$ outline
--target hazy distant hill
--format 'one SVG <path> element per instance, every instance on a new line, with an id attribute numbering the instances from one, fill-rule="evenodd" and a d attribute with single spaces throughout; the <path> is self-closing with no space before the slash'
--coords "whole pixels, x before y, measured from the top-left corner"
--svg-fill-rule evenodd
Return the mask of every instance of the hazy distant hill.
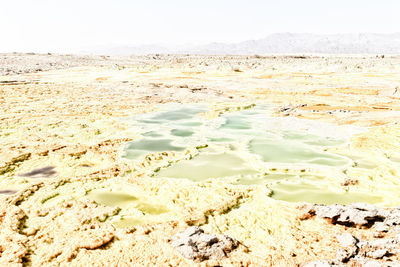
<path id="1" fill-rule="evenodd" d="M 400 54 L 400 33 L 388 34 L 375 34 L 371 33 L 351 34 L 331 34 L 327 35 L 319 34 L 276 33 L 270 35 L 265 38 L 256 40 L 252 40 L 236 43 L 211 43 L 207 45 L 197 46 L 178 46 L 180 47 L 154 45 L 105 47 L 87 50 L 82 52 L 112 54 L 138 54 L 161 53 L 180 53 L 203 54 L 258 54 L 281 53 L 314 53 L 351 54 L 355 53 L 368 54 Z"/>

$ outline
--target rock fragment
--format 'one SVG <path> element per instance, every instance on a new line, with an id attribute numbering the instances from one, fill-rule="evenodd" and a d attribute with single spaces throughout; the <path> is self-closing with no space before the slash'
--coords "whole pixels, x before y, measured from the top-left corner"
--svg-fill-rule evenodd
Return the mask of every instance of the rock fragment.
<path id="1" fill-rule="evenodd" d="M 316 260 L 318 261 L 313 261 L 306 264 L 302 266 L 305 267 L 341 267 L 345 265 L 337 265 L 332 262 L 333 261 L 323 260 Z"/>
<path id="2" fill-rule="evenodd" d="M 380 239 L 367 241 L 359 239 L 348 233 L 337 234 L 336 237 L 342 248 L 338 249 L 337 254 L 335 259 L 315 261 L 304 266 L 342 266 L 346 264 L 352 264 L 356 266 L 400 266 L 399 262 L 389 261 L 391 255 L 400 255 L 400 234 L 394 238 L 383 238 L 388 231 L 392 233 L 400 230 L 400 208 L 383 208 L 364 203 L 355 203 L 350 205 L 340 205 L 336 204 L 332 205 L 308 205 L 299 207 L 303 214 L 299 218 L 304 220 L 316 216 L 330 220 L 334 224 L 341 224 L 346 226 L 369 227 L 380 235 L 374 235 Z"/>
<path id="3" fill-rule="evenodd" d="M 330 219 L 333 224 L 341 224 L 351 226 L 371 226 L 381 221 L 384 224 L 379 226 L 382 230 L 385 224 L 391 226 L 400 224 L 400 208 L 385 209 L 366 203 L 356 203 L 349 205 L 342 205 L 338 204 L 328 205 L 323 205 L 317 204 L 308 206 L 307 208 L 301 207 L 301 209 L 304 213 L 299 217 L 303 219 L 307 219 L 315 215 L 322 218 Z"/>
<path id="4" fill-rule="evenodd" d="M 362 266 L 400 266 L 398 263 L 384 265 L 375 260 L 383 259 L 387 256 L 399 254 L 400 252 L 400 239 L 383 239 L 373 240 L 369 241 L 359 240 L 350 234 L 346 233 L 337 235 L 338 242 L 345 248 L 340 248 L 338 251 L 335 259 L 323 261 L 317 261 L 309 263 L 304 266 L 341 266 L 351 261 L 356 263 Z M 331 265 L 320 265 L 325 262 Z M 315 265 L 308 265 L 313 264 Z"/>
<path id="5" fill-rule="evenodd" d="M 356 244 L 357 243 L 357 239 L 349 233 L 342 233 L 344 234 L 340 234 L 336 235 L 336 237 L 339 243 L 344 247 L 352 246 Z"/>
<path id="6" fill-rule="evenodd" d="M 218 236 L 210 234 L 206 234 L 201 228 L 197 226 L 193 226 L 188 228 L 184 231 L 175 235 L 171 239 L 171 243 L 174 248 L 181 254 L 186 258 L 196 261 L 202 261 L 210 259 L 220 259 L 227 256 L 231 251 L 238 247 L 238 241 L 226 235 Z"/>
<path id="7" fill-rule="evenodd" d="M 380 259 L 384 257 L 387 253 L 388 251 L 385 249 L 379 249 L 368 253 L 367 255 L 372 258 L 376 259 Z"/>
<path id="8" fill-rule="evenodd" d="M 348 186 L 357 185 L 359 182 L 359 180 L 355 179 L 351 179 L 346 177 L 342 183 L 340 184 L 343 186 Z"/>
<path id="9" fill-rule="evenodd" d="M 388 232 L 390 228 L 389 225 L 383 222 L 377 222 L 376 224 L 375 222 L 374 229 L 375 231 L 382 232 Z"/>

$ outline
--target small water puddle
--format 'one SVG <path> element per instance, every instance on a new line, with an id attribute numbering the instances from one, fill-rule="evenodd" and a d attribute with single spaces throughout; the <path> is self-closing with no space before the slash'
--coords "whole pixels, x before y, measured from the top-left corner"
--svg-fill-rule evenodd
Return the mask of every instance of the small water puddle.
<path id="1" fill-rule="evenodd" d="M 293 163 L 302 163 L 315 164 L 329 166 L 343 166 L 349 164 L 350 160 L 334 154 L 316 150 L 315 148 L 308 146 L 304 143 L 281 139 L 280 140 L 274 139 L 255 138 L 249 142 L 249 148 L 251 152 L 261 156 L 264 162 Z"/>
<path id="2" fill-rule="evenodd" d="M 128 159 L 137 159 L 141 156 L 145 155 L 152 152 L 173 151 L 184 151 L 185 147 L 174 145 L 172 139 L 142 138 L 140 140 L 128 143 L 125 147 L 125 153 L 124 157 Z"/>
<path id="3" fill-rule="evenodd" d="M 145 200 L 133 195 L 118 191 L 110 192 L 97 190 L 95 191 L 91 191 L 86 197 L 90 199 L 96 202 L 96 203 L 108 206 L 126 208 L 130 206 L 131 207 L 141 211 L 145 214 L 153 215 L 157 215 L 168 212 L 168 209 L 164 206 L 160 204 L 155 204 Z"/>
<path id="4" fill-rule="evenodd" d="M 249 175 L 259 173 L 254 169 L 243 159 L 232 153 L 226 152 L 224 153 L 212 153 L 202 154 L 190 160 L 183 160 L 171 166 L 171 167 L 162 169 L 156 176 L 158 177 L 181 178 L 189 179 L 193 181 L 200 181 L 212 178 L 218 178 L 239 175 Z"/>
<path id="5" fill-rule="evenodd" d="M 302 182 L 298 183 L 290 182 L 285 183 L 281 183 L 271 186 L 270 189 L 272 189 L 273 193 L 271 197 L 275 199 L 287 201 L 292 202 L 304 202 L 320 204 L 350 204 L 356 202 L 365 202 L 373 204 L 378 203 L 382 201 L 382 197 L 376 196 L 369 193 L 347 192 L 335 192 L 326 187 L 321 187 L 309 182 Z"/>

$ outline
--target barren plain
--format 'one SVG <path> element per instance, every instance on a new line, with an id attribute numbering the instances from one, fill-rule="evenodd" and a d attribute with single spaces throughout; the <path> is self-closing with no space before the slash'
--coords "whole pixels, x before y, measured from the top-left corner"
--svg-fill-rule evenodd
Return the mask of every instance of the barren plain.
<path id="1" fill-rule="evenodd" d="M 340 265 L 399 266 L 400 246 L 400 57 L 375 55 L 241 56 L 152 55 L 144 56 L 88 56 L 0 53 L 0 265 L 51 266 L 150 266 L 331 266 Z M 217 239 L 205 235 L 200 246 L 193 249 L 192 241 L 175 241 L 190 226 L 198 226 Z M 235 245 L 228 249 L 220 244 L 224 234 L 235 240 Z M 222 255 L 212 254 L 222 246 Z M 193 254 L 182 252 L 177 246 L 189 250 Z"/>

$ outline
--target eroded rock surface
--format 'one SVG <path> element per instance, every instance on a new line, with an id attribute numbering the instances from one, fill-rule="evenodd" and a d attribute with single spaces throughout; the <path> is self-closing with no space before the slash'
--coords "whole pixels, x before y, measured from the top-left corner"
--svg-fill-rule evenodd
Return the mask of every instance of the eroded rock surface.
<path id="1" fill-rule="evenodd" d="M 174 248 L 178 251 L 186 258 L 196 261 L 202 261 L 210 259 L 220 259 L 227 256 L 233 250 L 238 247 L 239 243 L 234 239 L 228 236 L 224 235 L 219 237 L 215 235 L 205 233 L 200 227 L 194 226 L 188 228 L 184 231 L 175 235 L 171 239 L 171 243 Z"/>
<path id="2" fill-rule="evenodd" d="M 339 234 L 336 237 L 341 247 L 339 248 L 335 259 L 310 262 L 305 266 L 342 266 L 348 263 L 352 263 L 356 266 L 400 266 L 400 262 L 396 260 L 391 259 L 391 256 L 400 255 L 400 208 L 383 208 L 368 204 L 362 203 L 356 203 L 348 206 L 342 205 L 310 205 L 302 207 L 305 212 L 301 219 L 306 219 L 315 215 L 321 218 L 329 219 L 332 224 L 338 224 L 353 227 L 361 227 L 368 228 L 375 233 L 374 236 L 378 239 L 369 240 L 365 240 L 358 238 L 347 232 Z M 388 232 L 392 233 L 390 238 L 381 238 Z"/>
<path id="3" fill-rule="evenodd" d="M 400 262 L 395 260 L 391 260 L 389 256 L 395 255 L 400 253 L 400 239 L 396 238 L 365 241 L 357 238 L 348 233 L 337 234 L 337 238 L 342 247 L 343 248 L 338 249 L 337 254 L 335 259 L 327 260 L 314 261 L 307 264 L 304 266 L 344 266 L 347 264 L 351 264 L 351 266 L 400 266 Z"/>
<path id="4" fill-rule="evenodd" d="M 301 207 L 305 211 L 301 218 L 305 219 L 315 215 L 321 218 L 330 219 L 333 224 L 341 224 L 351 226 L 372 226 L 375 224 L 378 229 L 386 229 L 387 227 L 400 225 L 400 208 L 382 208 L 366 203 L 355 203 L 350 205 L 342 205 L 338 204 L 328 205 L 308 205 Z"/>

